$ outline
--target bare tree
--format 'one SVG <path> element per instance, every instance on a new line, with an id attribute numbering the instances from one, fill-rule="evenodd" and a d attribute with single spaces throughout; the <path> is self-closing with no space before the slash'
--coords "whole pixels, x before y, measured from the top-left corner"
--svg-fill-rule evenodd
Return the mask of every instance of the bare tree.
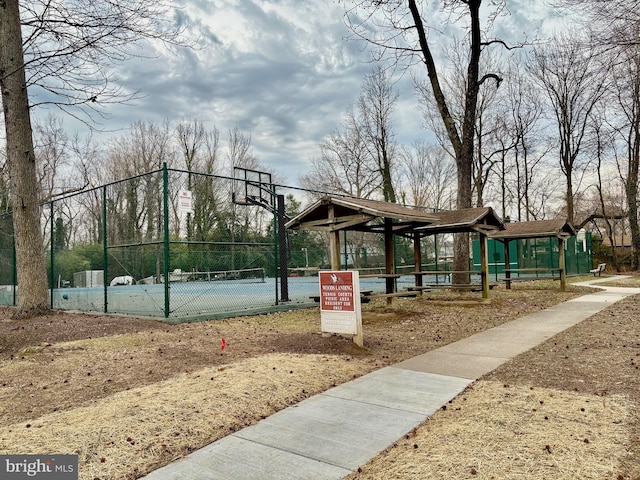
<path id="1" fill-rule="evenodd" d="M 41 200 L 51 199 L 55 194 L 67 190 L 64 181 L 71 160 L 71 143 L 64 129 L 61 118 L 49 114 L 43 123 L 36 123 L 34 133 L 35 151 L 38 175 L 38 181 L 41 191 Z"/>
<path id="2" fill-rule="evenodd" d="M 193 194 L 193 212 L 187 213 L 187 239 L 192 240 L 204 241 L 210 238 L 211 231 L 218 222 L 219 210 L 221 206 L 220 193 L 216 187 L 220 181 L 212 176 L 222 167 L 222 157 L 220 153 L 220 141 L 218 129 L 214 127 L 211 131 L 207 131 L 201 121 L 181 121 L 176 128 L 176 132 L 178 143 L 187 171 L 187 187 Z M 250 147 L 250 137 L 242 135 L 236 128 L 229 133 L 235 140 L 230 150 L 236 152 L 243 149 L 238 146 L 244 141 L 245 147 Z"/>
<path id="3" fill-rule="evenodd" d="M 506 94 L 506 111 L 502 136 L 508 144 L 513 145 L 509 157 L 504 159 L 510 164 L 501 166 L 501 199 L 503 216 L 515 216 L 519 222 L 541 219 L 545 208 L 544 202 L 550 198 L 558 186 L 556 170 L 545 162 L 551 147 L 545 140 L 544 128 L 541 123 L 544 107 L 544 103 L 539 91 L 532 83 L 526 72 L 521 69 L 519 63 L 513 59 L 509 63 L 505 88 Z"/>
<path id="4" fill-rule="evenodd" d="M 414 205 L 436 209 L 450 209 L 450 205 L 446 203 L 451 197 L 455 189 L 455 164 L 449 155 L 441 147 L 421 142 L 415 142 L 412 146 L 404 149 L 402 157 L 404 169 L 404 177 L 409 193 L 409 202 Z"/>
<path id="5" fill-rule="evenodd" d="M 624 160 L 618 158 L 618 169 L 625 186 L 628 219 L 633 245 L 632 266 L 635 270 L 640 268 L 640 230 L 637 212 L 638 200 L 638 158 L 640 158 L 640 140 L 638 116 L 640 108 L 638 104 L 638 48 L 640 44 L 640 0 L 556 0 L 555 5 L 579 12 L 579 17 L 590 34 L 589 38 L 583 43 L 590 43 L 592 49 L 598 48 L 601 53 L 607 53 L 606 61 L 614 66 L 613 94 L 622 116 L 622 122 L 614 115 L 609 121 L 618 132 L 626 153 Z"/>
<path id="6" fill-rule="evenodd" d="M 513 149 L 515 145 L 505 134 L 506 125 L 505 120 L 508 116 L 508 107 L 505 100 L 507 95 L 504 89 L 497 90 L 493 84 L 484 83 L 480 87 L 478 98 L 474 156 L 472 184 L 472 189 L 476 196 L 475 206 L 480 207 L 484 206 L 498 168 Z M 483 72 L 492 71 L 500 71 L 502 68 L 499 60 L 493 50 L 486 55 L 486 59 L 482 65 Z"/>
<path id="7" fill-rule="evenodd" d="M 148 240 L 161 237 L 162 217 L 162 196 L 157 193 L 162 191 L 162 175 L 158 172 L 165 162 L 169 164 L 173 156 L 171 137 L 168 121 L 161 124 L 137 121 L 132 124 L 128 133 L 115 141 L 108 152 L 108 164 L 111 169 L 111 179 L 116 180 L 128 179 L 113 186 L 113 197 L 108 205 L 108 215 L 114 222 L 114 228 L 110 229 L 111 237 L 109 243 L 117 243 Z M 139 175 L 155 171 L 154 175 Z"/>
<path id="8" fill-rule="evenodd" d="M 594 47 L 585 46 L 567 37 L 560 36 L 544 47 L 535 49 L 528 71 L 544 92 L 550 105 L 558 134 L 558 146 L 560 167 L 566 181 L 565 200 L 567 217 L 570 222 L 574 222 L 574 196 L 576 192 L 575 182 L 585 167 L 581 154 L 586 140 L 587 128 L 592 112 L 605 94 L 607 77 L 606 71 L 596 57 Z"/>
<path id="9" fill-rule="evenodd" d="M 206 135 L 206 131 L 201 121 L 196 120 L 192 121 L 181 121 L 176 127 L 176 135 L 179 147 L 182 154 L 185 166 L 188 171 L 193 171 L 196 167 L 196 163 L 200 149 L 203 148 Z M 187 188 L 191 188 L 189 184 Z"/>
<path id="10" fill-rule="evenodd" d="M 370 134 L 377 130 L 369 131 L 364 127 L 352 105 L 346 112 L 342 129 L 337 129 L 326 137 L 320 145 L 320 156 L 312 159 L 311 170 L 300 178 L 300 184 L 312 190 L 336 193 L 359 198 L 371 198 L 384 189 L 381 173 L 381 166 L 378 162 L 381 158 L 375 152 L 380 152 L 372 141 Z M 367 242 L 367 236 L 361 232 L 353 232 L 348 237 L 345 247 L 350 250 L 356 267 L 361 266 L 364 249 Z M 387 171 L 391 176 L 391 168 Z M 395 199 L 395 190 L 392 191 Z"/>
<path id="11" fill-rule="evenodd" d="M 165 14 L 174 6 L 161 0 L 90 0 L 83 2 L 59 0 L 32 0 L 21 3 L 17 0 L 7 0 L 0 3 L 0 84 L 7 141 L 7 160 L 12 184 L 14 215 L 14 227 L 20 295 L 17 316 L 37 315 L 49 308 L 46 273 L 39 214 L 36 169 L 29 106 L 45 103 L 51 103 L 74 115 L 82 111 L 89 120 L 93 119 L 99 105 L 129 99 L 131 95 L 110 84 L 108 71 L 117 63 L 136 55 L 136 47 L 141 39 L 152 39 L 171 43 L 176 41 L 180 32 L 172 26 L 170 16 Z M 47 93 L 47 97 L 38 97 L 38 92 Z M 31 103 L 26 88 L 30 89 Z"/>
<path id="12" fill-rule="evenodd" d="M 40 202 L 46 202 L 59 195 L 63 195 L 79 187 L 71 185 L 77 180 L 77 176 L 72 169 L 72 161 L 75 151 L 74 141 L 68 137 L 61 118 L 50 114 L 41 122 L 35 124 L 34 133 L 35 151 L 38 181 L 40 188 Z M 55 250 L 63 250 L 68 247 L 73 231 L 73 221 L 78 213 L 73 208 L 71 199 L 60 202 L 55 202 L 54 209 L 45 208 L 42 213 L 42 218 L 44 222 L 45 242 L 49 239 Z M 51 218 L 52 214 L 56 218 Z M 48 229 L 49 235 L 46 235 Z"/>
<path id="13" fill-rule="evenodd" d="M 208 175 L 204 176 L 197 176 L 193 184 L 195 198 L 193 219 L 194 231 L 197 240 L 203 241 L 211 238 L 211 232 L 220 221 L 221 189 L 218 184 L 219 180 L 210 175 L 217 174 L 222 162 L 220 151 L 220 143 L 219 132 L 215 127 L 205 134 L 203 150 L 197 167 L 198 171 Z"/>
<path id="14" fill-rule="evenodd" d="M 624 52 L 627 61 L 617 64 L 613 71 L 613 93 L 615 97 L 617 106 L 616 110 L 623 114 L 613 117 L 619 121 L 614 123 L 618 136 L 622 143 L 625 155 L 618 159 L 618 170 L 625 187 L 627 210 L 627 216 L 631 233 L 633 249 L 632 262 L 632 268 L 636 270 L 640 269 L 640 228 L 638 214 L 638 206 L 640 205 L 639 192 L 640 150 L 640 58 L 638 54 L 639 45 Z"/>
<path id="15" fill-rule="evenodd" d="M 604 109 L 600 112 L 595 110 L 588 127 L 592 132 L 593 137 L 595 141 L 592 149 L 590 149 L 596 165 L 597 179 L 595 186 L 597 193 L 595 208 L 590 209 L 591 213 L 596 212 L 601 213 L 603 221 L 605 225 L 607 237 L 612 247 L 612 263 L 617 272 L 620 268 L 615 239 L 615 230 L 613 224 L 613 218 L 620 209 L 612 206 L 610 202 L 612 196 L 610 190 L 609 186 L 605 184 L 603 177 L 603 172 L 608 154 L 613 145 L 613 134 L 607 127 L 602 114 Z"/>
<path id="16" fill-rule="evenodd" d="M 18 0 L 7 0 L 0 3 L 0 84 L 6 136 L 7 165 L 11 184 L 14 232 L 18 282 L 20 289 L 17 317 L 35 316 L 49 310 L 48 287 L 43 248 L 43 238 L 40 224 L 39 193 L 26 83 Z"/>
<path id="17" fill-rule="evenodd" d="M 472 206 L 485 206 L 485 192 L 489 186 L 500 157 L 506 155 L 508 148 L 500 130 L 503 123 L 504 112 L 500 111 L 501 106 L 501 97 L 494 84 L 484 82 L 479 88 L 477 101 L 474 142 L 475 142 L 472 169 L 471 188 Z M 469 52 L 467 40 L 456 39 L 446 53 L 449 67 L 441 76 L 443 90 L 450 101 L 451 114 L 457 124 L 462 124 L 465 113 L 465 102 L 467 91 L 467 69 Z M 415 87 L 422 105 L 426 122 L 430 129 L 434 131 L 441 145 L 455 159 L 455 153 L 451 148 L 451 142 L 444 126 L 433 95 L 431 85 L 428 81 L 416 82 Z M 482 73 L 500 70 L 500 61 L 496 55 L 489 51 L 480 67 Z"/>
<path id="18" fill-rule="evenodd" d="M 395 143 L 392 122 L 392 115 L 398 96 L 394 91 L 385 70 L 378 66 L 366 77 L 357 101 L 357 108 L 359 115 L 359 124 L 362 128 L 366 146 L 376 163 L 381 179 L 383 197 L 386 202 L 396 203 L 396 198 L 393 179 L 393 173 L 397 148 Z"/>
<path id="19" fill-rule="evenodd" d="M 342 131 L 335 131 L 326 137 L 320 146 L 320 156 L 313 159 L 310 172 L 301 177 L 301 184 L 310 189 L 334 192 L 360 198 L 369 198 L 380 188 L 380 177 L 377 165 L 373 163 L 360 129 L 353 125 L 353 114 L 351 109 L 344 127 Z"/>
<path id="20" fill-rule="evenodd" d="M 431 18 L 424 2 L 417 0 L 398 1 L 360 0 L 347 13 L 348 23 L 356 35 L 379 47 L 382 54 L 391 54 L 398 61 L 407 60 L 410 64 L 419 63 L 425 67 L 435 102 L 450 143 L 454 152 L 457 170 L 457 208 L 467 208 L 472 206 L 472 167 L 474 158 L 476 113 L 479 89 L 484 82 L 490 79 L 501 81 L 497 74 L 490 73 L 480 77 L 480 60 L 483 47 L 493 42 L 482 38 L 480 7 L 483 0 L 449 0 L 444 2 L 444 8 L 457 19 L 467 21 L 469 40 L 469 52 L 466 73 L 466 91 L 464 97 L 464 113 L 459 123 L 451 112 L 451 102 L 441 85 L 440 73 L 432 48 L 440 25 L 429 25 L 426 19 Z M 469 248 L 468 235 L 458 235 L 454 247 L 454 268 L 459 271 L 468 270 Z M 505 9 L 504 1 L 491 2 L 495 9 L 489 16 L 490 22 Z M 457 284 L 468 281 L 468 275 L 454 279 Z M 377 28 L 370 28 L 369 22 L 375 23 Z"/>
<path id="21" fill-rule="evenodd" d="M 582 20 L 583 24 L 592 34 L 592 38 L 595 43 L 602 46 L 620 51 L 640 44 L 640 39 L 637 34 L 640 29 L 640 0 L 556 0 L 552 3 L 557 7 L 563 8 L 572 13 L 578 13 L 577 18 Z"/>
<path id="22" fill-rule="evenodd" d="M 178 124 L 176 128 L 176 135 L 179 148 L 182 154 L 183 159 L 187 172 L 187 183 L 186 187 L 189 192 L 193 190 L 193 172 L 195 167 L 199 149 L 203 148 L 206 132 L 201 121 L 183 121 Z M 191 240 L 193 236 L 192 213 L 188 212 L 186 218 L 187 239 Z M 173 213 L 178 217 L 178 212 Z"/>
<path id="23" fill-rule="evenodd" d="M 355 103 L 346 110 L 341 130 L 337 129 L 325 138 L 320 146 L 320 157 L 312 160 L 312 173 L 303 177 L 303 182 L 310 188 L 341 193 L 361 198 L 368 198 L 380 191 L 384 200 L 393 203 L 397 201 L 395 186 L 398 176 L 398 149 L 393 128 L 392 116 L 398 96 L 394 91 L 387 73 L 383 68 L 377 67 L 368 74 L 362 84 L 360 93 Z"/>
<path id="24" fill-rule="evenodd" d="M 259 165 L 258 160 L 253 151 L 251 144 L 251 135 L 243 132 L 237 126 L 229 130 L 228 137 L 227 159 L 231 168 L 238 167 L 257 170 Z"/>

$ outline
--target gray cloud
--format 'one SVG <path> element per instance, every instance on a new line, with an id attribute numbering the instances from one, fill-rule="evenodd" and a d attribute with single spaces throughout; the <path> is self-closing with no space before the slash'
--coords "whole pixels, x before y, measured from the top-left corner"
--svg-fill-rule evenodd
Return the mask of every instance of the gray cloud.
<path id="1" fill-rule="evenodd" d="M 142 96 L 131 106 L 115 105 L 106 109 L 111 119 L 103 125 L 106 129 L 125 128 L 136 120 L 162 121 L 166 118 L 173 122 L 185 119 L 198 119 L 211 129 L 214 125 L 223 133 L 236 126 L 252 135 L 254 150 L 263 164 L 273 168 L 292 183 L 303 172 L 310 158 L 318 153 L 318 145 L 327 134 L 340 126 L 347 108 L 358 96 L 364 76 L 372 67 L 369 53 L 361 42 L 348 39 L 349 32 L 343 21 L 343 4 L 321 0 L 180 0 L 174 21 L 177 25 L 186 27 L 186 34 L 194 43 L 194 48 L 169 51 L 160 46 L 146 45 L 144 53 L 156 57 L 151 59 L 134 59 L 123 64 L 113 73 L 112 80 L 128 91 L 138 91 Z M 399 140 L 406 143 L 425 136 L 409 76 L 399 81 L 400 107 L 396 120 Z"/>
<path id="2" fill-rule="evenodd" d="M 361 81 L 371 66 L 361 44 L 345 41 L 347 30 L 342 22 L 341 8 L 332 5 L 328 13 L 323 2 L 268 2 L 244 0 L 207 2 L 194 0 L 188 2 L 180 12 L 178 21 L 190 25 L 189 33 L 198 43 L 194 49 L 182 49 L 171 54 L 157 50 L 158 59 L 129 61 L 119 72 L 115 80 L 129 91 L 138 91 L 145 97 L 138 100 L 135 107 L 118 107 L 114 109 L 113 122 L 129 123 L 137 117 L 151 120 L 193 118 L 201 120 L 210 127 L 216 126 L 223 132 L 236 126 L 252 135 L 254 149 L 262 161 L 277 170 L 290 162 L 305 162 L 316 153 L 318 144 L 327 133 L 339 126 L 346 108 L 358 95 Z"/>

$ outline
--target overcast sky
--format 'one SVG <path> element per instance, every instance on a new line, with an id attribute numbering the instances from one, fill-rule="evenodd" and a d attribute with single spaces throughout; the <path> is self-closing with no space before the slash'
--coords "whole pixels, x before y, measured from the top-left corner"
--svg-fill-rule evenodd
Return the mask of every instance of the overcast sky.
<path id="1" fill-rule="evenodd" d="M 252 145 L 261 163 L 275 170 L 290 184 L 296 184 L 299 176 L 305 173 L 311 158 L 318 155 L 318 145 L 327 134 L 340 126 L 346 109 L 357 98 L 363 78 L 374 66 L 368 46 L 351 38 L 343 19 L 345 2 L 326 0 L 180 0 L 179 21 L 188 26 L 190 37 L 198 39 L 196 49 L 182 49 L 172 53 L 158 50 L 156 59 L 128 61 L 113 73 L 113 80 L 128 90 L 140 92 L 144 97 L 129 106 L 115 105 L 105 109 L 109 117 L 102 126 L 108 129 L 125 128 L 136 120 L 161 122 L 166 118 L 174 124 L 182 119 L 200 119 L 209 129 L 216 125 L 225 141 L 227 131 L 235 126 L 252 135 Z M 509 0 L 510 15 L 499 19 L 496 33 L 508 36 L 513 40 L 523 40 L 525 33 L 532 39 L 540 29 L 548 32 L 555 23 L 548 8 L 539 0 Z M 433 137 L 424 128 L 411 85 L 411 76 L 406 74 L 395 85 L 400 97 L 394 121 L 399 142 L 408 145 L 414 140 Z M 412 75 L 423 75 L 422 68 L 414 68 Z M 437 6 L 434 10 L 432 20 L 438 17 Z"/>

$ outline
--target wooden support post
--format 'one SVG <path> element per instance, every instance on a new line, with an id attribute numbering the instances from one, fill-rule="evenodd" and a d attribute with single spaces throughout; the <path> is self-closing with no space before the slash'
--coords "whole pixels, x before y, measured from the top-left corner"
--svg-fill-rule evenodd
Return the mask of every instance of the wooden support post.
<path id="1" fill-rule="evenodd" d="M 506 289 L 511 289 L 511 282 L 510 277 L 511 279 L 510 264 L 510 251 L 509 247 L 510 243 L 510 240 L 506 239 L 503 242 L 504 248 L 505 270 L 505 275 Z"/>
<path id="2" fill-rule="evenodd" d="M 480 233 L 479 236 L 480 249 L 481 261 L 481 270 L 482 292 L 482 299 L 489 299 L 489 275 L 488 260 L 488 256 L 487 235 Z"/>
<path id="3" fill-rule="evenodd" d="M 559 263 L 560 281 L 561 291 L 566 291 L 566 281 L 565 258 L 565 241 L 562 237 L 558 239 L 559 257 Z"/>
<path id="4" fill-rule="evenodd" d="M 422 266 L 421 243 L 421 238 L 418 233 L 414 233 L 414 264 L 416 272 L 422 271 Z M 416 287 L 421 287 L 423 284 L 423 276 L 420 274 L 416 274 L 414 283 Z M 418 295 L 421 296 L 423 295 L 422 289 L 418 289 Z"/>
<path id="5" fill-rule="evenodd" d="M 390 275 L 395 273 L 393 231 L 393 219 L 389 218 L 384 218 L 384 225 L 385 247 L 385 273 Z M 386 277 L 386 294 L 395 293 L 395 278 L 391 277 Z M 393 301 L 393 297 L 387 297 L 387 305 L 392 305 Z"/>
<path id="6" fill-rule="evenodd" d="M 341 270 L 340 255 L 340 230 L 331 230 L 329 242 L 330 242 L 330 254 L 331 270 Z M 328 219 L 335 219 L 335 213 L 333 205 L 329 205 L 328 210 Z"/>

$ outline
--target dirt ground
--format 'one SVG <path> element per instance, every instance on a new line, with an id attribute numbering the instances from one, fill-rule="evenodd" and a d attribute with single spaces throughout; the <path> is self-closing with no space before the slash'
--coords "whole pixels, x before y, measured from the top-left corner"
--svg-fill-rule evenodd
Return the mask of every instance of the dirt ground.
<path id="1" fill-rule="evenodd" d="M 363 306 L 364 349 L 345 339 L 320 336 L 319 309 L 299 310 L 268 315 L 174 325 L 146 319 L 61 313 L 29 320 L 10 320 L 10 309 L 0 310 L 0 453 L 78 453 L 81 479 L 134 479 L 207 444 L 330 387 L 589 291 L 571 286 L 568 292 L 559 292 L 555 282 L 518 283 L 511 291 L 496 287 L 489 304 L 478 302 L 478 294 L 430 294 L 421 299 L 395 300 L 393 308 L 377 302 Z M 586 478 L 640 479 L 640 371 L 640 298 L 634 297 L 614 306 L 514 360 L 478 382 L 406 438 L 351 476 L 355 479 L 420 478 Z M 519 440 L 534 452 L 516 450 Z M 605 407 L 580 411 L 586 404 Z M 570 446 L 576 443 L 583 449 L 578 452 Z"/>

